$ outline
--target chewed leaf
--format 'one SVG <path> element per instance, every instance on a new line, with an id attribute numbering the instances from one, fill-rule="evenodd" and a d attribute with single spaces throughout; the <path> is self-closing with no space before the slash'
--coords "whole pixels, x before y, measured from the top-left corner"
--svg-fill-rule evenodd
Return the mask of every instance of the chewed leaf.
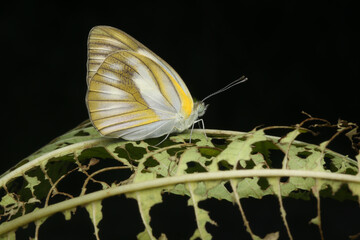
<path id="1" fill-rule="evenodd" d="M 8 195 L 3 196 L 0 202 L 0 206 L 4 207 L 4 208 L 9 205 L 13 205 L 17 203 L 17 202 L 10 194 L 6 194 Z"/>
<path id="2" fill-rule="evenodd" d="M 192 211 L 192 227 L 185 239 L 212 239 L 213 229 L 222 228 L 221 222 L 212 213 L 212 209 L 202 208 L 209 199 L 231 202 L 241 216 L 239 223 L 244 225 L 248 235 L 254 240 L 279 238 L 279 232 L 258 236 L 255 227 L 258 218 L 251 215 L 245 198 L 254 198 L 258 201 L 268 195 L 274 195 L 279 200 L 275 206 L 282 218 L 284 227 L 269 231 L 286 230 L 290 240 L 292 236 L 290 230 L 296 227 L 287 222 L 287 205 L 282 204 L 283 198 L 310 199 L 314 196 L 317 201 L 317 212 L 311 215 L 312 222 L 318 225 L 321 232 L 320 197 L 331 197 L 335 199 L 356 201 L 360 203 L 360 182 L 359 163 L 352 159 L 327 149 L 330 141 L 324 141 L 321 146 L 297 141 L 296 137 L 306 131 L 295 126 L 284 138 L 268 136 L 264 133 L 265 129 L 256 130 L 246 133 L 206 130 L 206 137 L 203 130 L 194 130 L 191 141 L 189 132 L 171 135 L 165 141 L 161 138 L 133 142 L 116 139 L 101 138 L 90 125 L 85 124 L 63 135 L 20 163 L 0 178 L 1 193 L 0 198 L 0 236 L 14 238 L 13 230 L 34 221 L 36 237 L 42 224 L 49 216 L 61 211 L 68 221 L 80 206 L 86 206 L 90 219 L 93 224 L 95 237 L 99 240 L 99 223 L 102 219 L 102 199 L 122 194 L 137 201 L 138 213 L 143 225 L 132 236 L 140 239 L 173 238 L 165 229 L 157 229 L 158 216 L 152 215 L 157 211 L 151 211 L 155 205 L 164 203 L 163 192 L 184 196 L 188 202 L 188 210 Z M 18 218 L 22 225 L 15 225 Z M 213 220 L 220 222 L 218 227 Z M 360 154 L 355 157 L 360 161 Z M 73 186 L 68 187 L 65 182 Z"/>
<path id="3" fill-rule="evenodd" d="M 67 219 L 67 221 L 71 219 L 72 215 L 75 214 L 76 210 L 76 208 L 72 209 L 71 209 L 64 211 L 63 210 L 63 214 L 65 218 L 66 221 Z"/>
<path id="4" fill-rule="evenodd" d="M 246 160 L 248 160 L 251 158 L 252 146 L 253 143 L 262 141 L 266 140 L 265 134 L 262 130 L 258 130 L 258 131 L 248 133 L 247 135 L 243 136 L 238 136 L 233 138 L 231 143 L 227 146 L 227 148 L 223 151 L 216 157 L 218 162 L 221 160 L 223 160 L 227 161 L 229 165 L 235 166 L 239 160 L 241 167 L 245 168 L 246 166 Z M 245 140 L 242 139 L 245 138 Z"/>
<path id="5" fill-rule="evenodd" d="M 207 193 L 208 197 L 215 198 L 221 200 L 223 200 L 224 199 L 229 201 L 230 202 L 234 201 L 233 200 L 233 198 L 231 194 L 227 189 L 225 186 L 226 182 L 220 182 L 222 183 L 216 182 L 216 185 L 208 190 Z"/>
<path id="6" fill-rule="evenodd" d="M 34 194 L 34 190 L 35 186 L 39 185 L 41 183 L 36 176 L 32 177 L 28 176 L 29 175 L 24 175 L 25 178 L 28 183 L 29 184 L 25 187 L 31 190 L 32 194 Z"/>
<path id="7" fill-rule="evenodd" d="M 233 180 L 237 182 L 237 192 L 240 198 L 246 198 L 251 197 L 255 198 L 260 199 L 264 196 L 273 193 L 272 189 L 266 186 L 269 184 L 264 183 L 264 185 L 260 182 L 260 178 L 256 177 L 252 178 L 246 178 L 237 180 Z"/>
<path id="8" fill-rule="evenodd" d="M 348 185 L 350 190 L 351 190 L 353 195 L 356 196 L 357 196 L 359 204 L 360 206 L 360 183 L 349 183 Z"/>
<path id="9" fill-rule="evenodd" d="M 320 233 L 321 239 L 324 239 L 322 226 L 321 213 L 320 195 L 320 190 L 323 183 L 323 181 L 321 180 L 315 180 L 316 184 L 312 187 L 312 191 L 316 199 L 317 203 L 317 216 L 310 220 L 310 223 L 317 225 L 318 228 Z"/>
<path id="10" fill-rule="evenodd" d="M 273 232 L 275 233 L 270 233 L 265 236 L 263 240 L 278 240 L 279 238 L 279 232 Z"/>
<path id="11" fill-rule="evenodd" d="M 289 225 L 286 218 L 286 212 L 284 208 L 282 199 L 281 190 L 280 178 L 271 177 L 273 178 L 268 178 L 269 183 L 271 186 L 273 190 L 279 201 L 280 209 L 281 216 L 288 234 L 289 239 L 293 239 L 292 235 L 290 231 Z"/>
<path id="12" fill-rule="evenodd" d="M 198 239 L 196 238 L 205 239 L 211 239 L 212 237 L 207 231 L 205 227 L 207 223 L 213 224 L 217 224 L 210 218 L 208 211 L 201 209 L 198 205 L 199 201 L 206 199 L 206 190 L 205 185 L 200 183 L 198 184 L 188 183 L 187 187 L 190 193 L 189 205 L 193 206 L 197 225 L 198 228 L 195 231 L 193 235 L 190 239 Z"/>
<path id="13" fill-rule="evenodd" d="M 102 210 L 102 205 L 101 201 L 95 201 L 85 206 L 94 227 L 94 234 L 96 237 L 96 239 L 99 239 L 98 231 L 99 233 L 98 225 L 100 221 L 101 221 L 103 217 Z"/>
<path id="14" fill-rule="evenodd" d="M 162 190 L 160 189 L 150 189 L 152 190 L 147 190 L 139 192 L 128 194 L 127 193 L 127 197 L 129 197 L 133 198 L 137 200 L 139 210 L 142 221 L 145 227 L 145 230 L 138 235 L 138 239 L 155 239 L 154 235 L 153 237 L 152 229 L 150 225 L 151 218 L 150 213 L 150 209 L 155 205 L 162 202 L 162 199 L 161 194 Z"/>

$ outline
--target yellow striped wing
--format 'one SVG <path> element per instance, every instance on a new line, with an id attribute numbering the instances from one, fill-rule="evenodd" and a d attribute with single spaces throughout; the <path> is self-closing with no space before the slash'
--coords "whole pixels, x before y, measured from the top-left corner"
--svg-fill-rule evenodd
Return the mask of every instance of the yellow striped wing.
<path id="1" fill-rule="evenodd" d="M 87 75 L 88 91 L 86 100 L 90 118 L 94 125 L 102 135 L 113 137 L 122 137 L 126 139 L 136 140 L 164 135 L 176 130 L 178 124 L 189 118 L 193 110 L 193 100 L 185 84 L 177 73 L 167 63 L 129 35 L 117 29 L 106 26 L 97 26 L 90 31 L 88 42 L 88 71 Z"/>

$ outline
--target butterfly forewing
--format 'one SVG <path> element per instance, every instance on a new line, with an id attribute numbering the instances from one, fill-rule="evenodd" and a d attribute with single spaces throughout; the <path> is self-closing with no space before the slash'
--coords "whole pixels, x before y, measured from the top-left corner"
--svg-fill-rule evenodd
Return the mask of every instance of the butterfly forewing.
<path id="1" fill-rule="evenodd" d="M 125 50 L 136 51 L 140 48 L 145 48 L 143 45 L 125 33 L 119 30 L 112 27 L 106 26 L 98 26 L 91 29 L 89 34 L 88 43 L 88 77 L 87 75 L 88 84 L 91 79 L 107 56 L 112 53 L 121 50 Z"/>

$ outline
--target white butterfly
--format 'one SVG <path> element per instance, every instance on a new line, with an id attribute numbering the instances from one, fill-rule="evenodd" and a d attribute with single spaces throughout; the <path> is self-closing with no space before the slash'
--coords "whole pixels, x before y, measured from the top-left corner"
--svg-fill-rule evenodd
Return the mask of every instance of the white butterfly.
<path id="1" fill-rule="evenodd" d="M 90 119 L 97 130 L 104 136 L 116 138 L 120 137 L 127 140 L 140 140 L 167 135 L 173 132 L 181 132 L 191 127 L 205 113 L 206 107 L 203 101 L 194 103 L 190 93 L 182 79 L 171 66 L 135 39 L 118 29 L 107 26 L 96 26 L 89 32 L 88 45 L 87 79 L 88 89 L 86 101 Z M 225 90 L 248 79 L 242 78 L 232 83 L 208 97 Z"/>

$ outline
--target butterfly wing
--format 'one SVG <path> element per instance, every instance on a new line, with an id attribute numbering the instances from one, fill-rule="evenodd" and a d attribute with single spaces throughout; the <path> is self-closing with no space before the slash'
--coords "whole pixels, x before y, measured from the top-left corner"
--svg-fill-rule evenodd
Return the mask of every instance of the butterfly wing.
<path id="1" fill-rule="evenodd" d="M 90 118 L 94 125 L 102 135 L 113 137 L 121 137 L 131 140 L 137 140 L 160 136 L 172 132 L 177 122 L 189 117 L 193 108 L 193 100 L 185 84 L 175 71 L 165 62 L 132 37 L 117 29 L 105 26 L 93 27 L 90 33 L 88 43 L 88 72 L 87 76 L 88 92 L 86 100 Z"/>

